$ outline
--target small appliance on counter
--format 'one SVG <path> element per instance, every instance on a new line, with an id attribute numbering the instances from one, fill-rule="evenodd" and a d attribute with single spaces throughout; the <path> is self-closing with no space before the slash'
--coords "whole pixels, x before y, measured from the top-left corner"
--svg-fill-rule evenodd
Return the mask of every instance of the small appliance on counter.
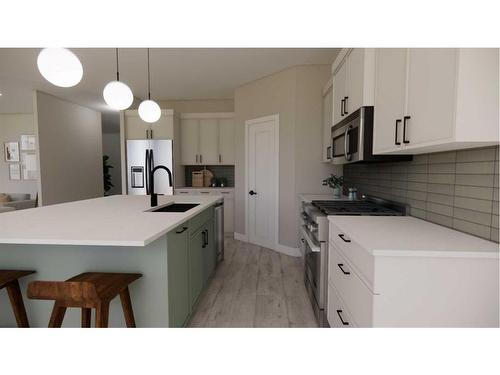
<path id="1" fill-rule="evenodd" d="M 328 231 L 329 225 L 327 215 L 356 215 L 403 216 L 409 214 L 409 206 L 372 196 L 363 196 L 359 200 L 316 200 L 302 203 L 301 249 L 304 256 L 305 275 L 304 281 L 319 327 L 329 326 L 326 318 L 328 275 L 328 241 L 329 235 Z"/>

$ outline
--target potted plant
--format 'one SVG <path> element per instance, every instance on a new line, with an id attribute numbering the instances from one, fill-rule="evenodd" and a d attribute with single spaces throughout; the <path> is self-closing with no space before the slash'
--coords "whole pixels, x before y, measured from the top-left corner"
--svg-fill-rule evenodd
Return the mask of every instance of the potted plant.
<path id="1" fill-rule="evenodd" d="M 327 186 L 333 189 L 334 196 L 336 197 L 340 197 L 341 195 L 341 188 L 343 185 L 343 176 L 337 176 L 331 173 L 330 177 L 327 178 L 322 181 L 322 186 Z"/>
<path id="2" fill-rule="evenodd" d="M 103 159 L 103 173 L 104 191 L 104 195 L 107 196 L 110 189 L 114 186 L 112 182 L 112 178 L 110 173 L 110 169 L 114 167 L 107 163 L 109 163 L 109 156 L 104 154 Z"/>

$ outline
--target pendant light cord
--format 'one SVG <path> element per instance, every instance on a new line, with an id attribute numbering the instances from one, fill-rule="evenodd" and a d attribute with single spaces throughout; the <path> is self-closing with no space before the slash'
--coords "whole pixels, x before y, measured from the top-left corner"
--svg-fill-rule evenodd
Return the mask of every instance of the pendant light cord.
<path id="1" fill-rule="evenodd" d="M 116 58 L 117 74 L 117 81 L 119 81 L 119 67 L 118 52 L 118 48 L 116 48 Z"/>
<path id="2" fill-rule="evenodd" d="M 150 89 L 150 50 L 151 49 L 147 48 L 147 52 L 148 70 L 148 99 L 151 100 Z"/>

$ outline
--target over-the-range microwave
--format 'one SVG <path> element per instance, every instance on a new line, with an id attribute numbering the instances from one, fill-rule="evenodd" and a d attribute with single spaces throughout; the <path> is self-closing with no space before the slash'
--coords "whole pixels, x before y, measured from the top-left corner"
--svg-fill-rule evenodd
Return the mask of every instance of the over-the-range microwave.
<path id="1" fill-rule="evenodd" d="M 357 162 L 373 162 L 396 161 L 404 161 L 411 160 L 413 156 L 403 155 L 373 155 L 373 130 L 374 106 L 364 106 L 354 112 L 331 128 L 331 146 L 330 157 L 333 164 L 339 165 Z"/>

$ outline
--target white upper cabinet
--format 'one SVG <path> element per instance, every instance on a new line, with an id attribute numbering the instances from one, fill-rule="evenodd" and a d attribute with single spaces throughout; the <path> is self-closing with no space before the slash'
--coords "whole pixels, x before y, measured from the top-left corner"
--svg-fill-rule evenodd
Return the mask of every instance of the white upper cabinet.
<path id="1" fill-rule="evenodd" d="M 376 52 L 375 103 L 374 120 L 377 124 L 377 130 L 374 134 L 374 153 L 381 153 L 400 149 L 402 144 L 402 120 L 405 108 L 406 79 L 407 71 L 407 49 L 378 49 Z"/>
<path id="2" fill-rule="evenodd" d="M 373 90 L 374 80 L 374 49 L 346 49 L 341 52 L 333 64 L 332 69 L 334 75 L 333 88 L 333 113 L 334 125 L 343 119 L 363 106 L 372 106 L 374 94 Z"/>
<path id="3" fill-rule="evenodd" d="M 216 165 L 221 164 L 234 165 L 234 130 L 233 113 L 192 113 L 190 114 L 182 114 L 181 118 L 182 160 L 182 164 L 187 165 Z"/>
<path id="4" fill-rule="evenodd" d="M 376 52 L 375 74 L 376 78 L 375 93 L 374 140 L 373 150 L 375 154 L 415 154 L 484 146 L 498 144 L 499 130 L 499 60 L 498 49 L 424 49 L 390 50 L 381 49 Z"/>
<path id="5" fill-rule="evenodd" d="M 331 162 L 331 128 L 333 121 L 333 92 L 332 79 L 330 79 L 323 89 L 322 116 L 323 129 L 323 133 L 322 140 L 323 138 L 322 159 L 323 162 Z"/>
<path id="6" fill-rule="evenodd" d="M 181 158 L 182 164 L 193 165 L 198 163 L 199 135 L 199 123 L 197 119 L 181 119 Z"/>
<path id="7" fill-rule="evenodd" d="M 199 150 L 200 158 L 199 162 L 203 164 L 210 164 L 208 165 L 218 164 L 218 120 L 210 118 L 208 119 L 200 119 L 199 122 Z"/>
<path id="8" fill-rule="evenodd" d="M 227 164 L 231 165 L 235 164 L 234 147 L 234 120 L 231 118 L 227 118 L 218 120 L 219 124 L 219 164 Z"/>
<path id="9" fill-rule="evenodd" d="M 173 139 L 174 129 L 174 115 L 172 110 L 163 110 L 160 118 L 157 122 L 152 124 L 145 122 L 140 118 L 137 110 L 125 110 L 122 117 L 124 123 L 125 139 Z"/>

